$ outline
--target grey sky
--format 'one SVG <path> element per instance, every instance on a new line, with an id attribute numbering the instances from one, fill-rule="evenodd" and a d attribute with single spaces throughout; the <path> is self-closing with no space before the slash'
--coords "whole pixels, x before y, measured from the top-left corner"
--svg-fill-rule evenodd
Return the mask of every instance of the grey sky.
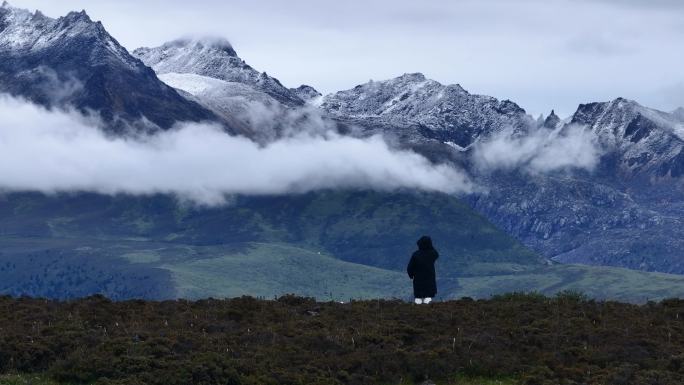
<path id="1" fill-rule="evenodd" d="M 420 72 L 443 83 L 458 83 L 471 92 L 512 99 L 534 115 L 554 108 L 564 116 L 571 114 L 579 103 L 612 99 L 619 96 L 634 99 L 648 106 L 669 110 L 684 105 L 684 2 L 671 0 L 450 0 L 349 0 L 345 1 L 301 0 L 134 0 L 12 0 L 11 5 L 40 10 L 51 16 L 59 16 L 70 10 L 86 9 L 93 19 L 102 21 L 110 32 L 129 49 L 144 45 L 153 46 L 184 35 L 219 35 L 229 39 L 241 57 L 253 66 L 278 78 L 288 87 L 308 83 L 324 93 L 350 88 L 369 79 L 382 80 L 408 72 Z"/>

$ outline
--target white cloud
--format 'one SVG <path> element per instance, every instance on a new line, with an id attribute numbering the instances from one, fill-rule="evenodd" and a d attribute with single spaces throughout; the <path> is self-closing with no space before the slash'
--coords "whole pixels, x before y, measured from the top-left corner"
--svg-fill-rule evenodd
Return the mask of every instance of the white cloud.
<path id="1" fill-rule="evenodd" d="M 515 135 L 510 131 L 505 131 L 476 146 L 474 154 L 476 165 L 483 170 L 510 170 L 521 169 L 533 173 L 547 173 L 561 170 L 580 169 L 593 170 L 599 162 L 601 153 L 594 133 L 579 126 L 568 126 L 559 131 L 553 131 L 542 128 L 523 136 Z"/>
<path id="2" fill-rule="evenodd" d="M 229 136 L 213 125 L 185 124 L 171 131 L 143 138 L 109 138 L 78 114 L 52 111 L 9 97 L 0 97 L 0 190 L 55 192 L 88 191 L 109 194 L 123 193 L 132 194 L 170 193 L 203 204 L 222 204 L 228 194 L 281 194 L 305 192 L 318 189 L 337 188 L 391 190 L 404 188 L 453 193 L 469 192 L 475 187 L 465 174 L 451 166 L 431 164 L 423 157 L 412 152 L 392 150 L 380 137 L 360 139 L 329 134 L 289 137 L 263 147 L 243 137 Z"/>

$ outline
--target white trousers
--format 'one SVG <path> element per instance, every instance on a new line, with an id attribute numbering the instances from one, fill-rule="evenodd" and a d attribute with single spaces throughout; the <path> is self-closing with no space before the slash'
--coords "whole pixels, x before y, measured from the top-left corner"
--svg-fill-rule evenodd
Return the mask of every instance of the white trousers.
<path id="1" fill-rule="evenodd" d="M 428 297 L 426 298 L 415 298 L 415 303 L 418 304 L 429 304 L 432 300 L 432 298 Z"/>

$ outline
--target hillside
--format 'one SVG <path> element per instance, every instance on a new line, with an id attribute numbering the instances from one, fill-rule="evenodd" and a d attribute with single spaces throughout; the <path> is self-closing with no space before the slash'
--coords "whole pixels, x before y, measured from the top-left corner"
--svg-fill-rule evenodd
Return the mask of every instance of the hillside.
<path id="1" fill-rule="evenodd" d="M 675 384 L 684 382 L 684 339 L 678 338 L 684 331 L 684 301 L 672 300 L 640 306 L 609 302 L 588 301 L 570 293 L 555 297 L 510 295 L 480 302 L 469 299 L 418 306 L 395 301 L 365 301 L 340 304 L 334 302 L 318 303 L 305 298 L 286 296 L 274 301 L 261 301 L 246 297 L 228 300 L 146 302 L 142 301 L 112 302 L 100 296 L 69 302 L 0 298 L 0 384 L 134 384 L 138 385 L 157 384 L 416 384 L 422 383 L 445 384 L 543 384 Z"/>
<path id="2" fill-rule="evenodd" d="M 458 298 L 462 296 L 481 298 L 512 291 L 536 291 L 552 295 L 563 290 L 579 290 L 593 297 L 636 302 L 684 295 L 684 276 L 638 272 L 625 269 L 548 264 L 455 198 L 439 194 L 413 193 L 329 192 L 273 197 L 237 197 L 228 205 L 214 208 L 193 206 L 168 196 L 141 197 L 74 194 L 48 196 L 26 193 L 5 195 L 0 201 L 0 293 L 65 299 L 82 297 L 99 293 L 118 300 L 133 298 L 157 299 L 223 297 L 249 295 L 270 298 L 288 293 L 345 301 L 351 298 L 409 298 L 412 291 L 404 270 L 417 238 L 425 232 L 432 235 L 442 256 L 437 264 L 441 298 Z"/>
<path id="3" fill-rule="evenodd" d="M 63 298 L 69 298 L 102 292 L 113 298 L 173 298 L 177 296 L 226 295 L 239 294 L 270 295 L 294 292 L 326 298 L 336 294 L 339 298 L 390 296 L 400 295 L 396 284 L 405 278 L 404 268 L 419 236 L 426 232 L 434 236 L 444 257 L 440 265 L 443 279 L 462 275 L 472 263 L 508 264 L 542 266 L 540 258 L 497 229 L 454 197 L 438 194 L 329 191 L 309 194 L 271 197 L 236 197 L 231 204 L 214 208 L 193 206 L 168 196 L 139 197 L 86 194 L 46 196 L 39 194 L 9 194 L 0 199 L 0 274 L 5 277 L 0 292 Z M 320 285 L 304 284 L 307 277 L 316 277 Z M 352 283 L 337 282 L 343 276 L 349 276 Z M 187 281 L 198 281 L 203 284 L 199 287 Z M 247 287 L 238 284 L 249 280 Z"/>

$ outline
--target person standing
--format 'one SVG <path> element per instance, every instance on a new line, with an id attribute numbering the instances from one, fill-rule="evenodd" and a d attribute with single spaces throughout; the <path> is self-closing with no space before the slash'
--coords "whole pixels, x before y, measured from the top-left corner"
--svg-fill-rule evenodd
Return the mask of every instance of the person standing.
<path id="1" fill-rule="evenodd" d="M 435 296 L 437 291 L 435 267 L 435 263 L 439 256 L 432 244 L 432 239 L 428 236 L 422 236 L 417 242 L 418 250 L 414 252 L 407 267 L 408 276 L 413 280 L 414 295 L 416 304 L 429 304 Z"/>

